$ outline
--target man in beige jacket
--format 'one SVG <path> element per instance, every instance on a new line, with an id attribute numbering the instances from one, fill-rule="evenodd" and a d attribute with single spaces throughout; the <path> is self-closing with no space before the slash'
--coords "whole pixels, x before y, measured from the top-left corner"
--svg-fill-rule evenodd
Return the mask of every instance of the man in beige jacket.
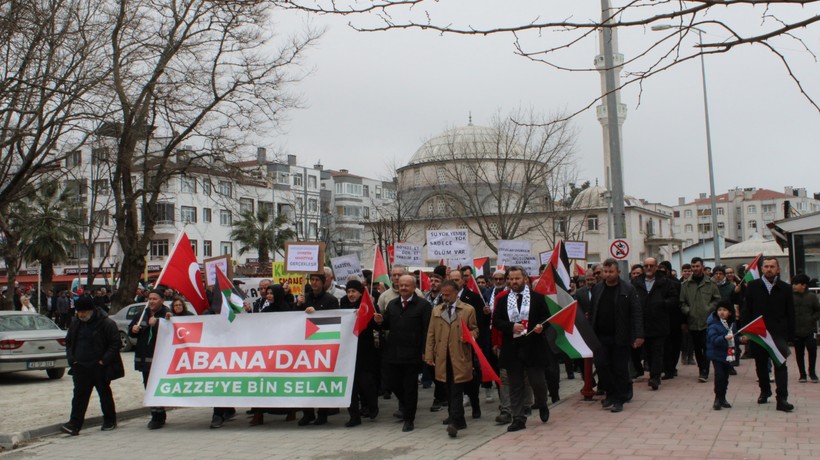
<path id="1" fill-rule="evenodd" d="M 464 385 L 473 379 L 473 353 L 471 344 L 463 340 L 462 321 L 466 324 L 473 338 L 478 336 L 478 328 L 475 309 L 458 298 L 459 287 L 454 281 L 448 280 L 441 284 L 441 297 L 442 303 L 433 309 L 427 336 L 425 358 L 427 364 L 435 367 L 435 379 L 446 384 L 449 403 L 448 407 L 447 432 L 450 437 L 456 437 L 458 430 L 466 428 L 463 403 Z"/>

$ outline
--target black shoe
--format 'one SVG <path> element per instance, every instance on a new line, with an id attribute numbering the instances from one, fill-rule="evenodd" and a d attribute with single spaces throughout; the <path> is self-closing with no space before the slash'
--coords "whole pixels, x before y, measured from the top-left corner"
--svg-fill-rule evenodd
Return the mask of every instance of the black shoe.
<path id="1" fill-rule="evenodd" d="M 387 400 L 391 399 L 391 392 L 389 391 L 385 391 L 383 394 L 383 399 Z"/>
<path id="2" fill-rule="evenodd" d="M 455 425 L 451 424 L 449 424 L 446 429 L 448 436 L 452 438 L 456 438 L 457 437 L 458 429 Z"/>
<path id="3" fill-rule="evenodd" d="M 669 373 L 664 373 L 661 378 L 661 380 L 670 380 L 674 378 L 674 376 Z"/>
<path id="4" fill-rule="evenodd" d="M 310 424 L 316 420 L 316 419 L 315 415 L 311 414 L 306 414 L 301 417 L 297 423 L 298 426 L 305 426 Z"/>
<path id="5" fill-rule="evenodd" d="M 437 412 L 442 410 L 443 406 L 442 401 L 441 401 L 434 399 L 430 409 L 431 412 Z"/>
<path id="6" fill-rule="evenodd" d="M 147 425 L 148 430 L 154 430 L 162 428 L 164 426 L 165 422 L 164 420 L 156 419 L 151 419 Z"/>
<path id="7" fill-rule="evenodd" d="M 314 425 L 319 426 L 327 424 L 328 420 L 327 415 L 321 414 L 319 414 L 316 418 L 314 422 Z"/>
<path id="8" fill-rule="evenodd" d="M 575 374 L 573 373 L 568 373 L 567 375 L 567 379 L 570 380 L 574 380 L 575 378 Z"/>
<path id="9" fill-rule="evenodd" d="M 653 390 L 658 390 L 658 389 L 660 385 L 660 381 L 656 378 L 650 378 L 649 381 L 649 385 L 652 389 Z"/>
<path id="10" fill-rule="evenodd" d="M 623 404 L 621 403 L 616 403 L 618 402 L 614 403 L 613 404 L 610 410 L 610 411 L 614 413 L 622 412 L 623 410 Z"/>
<path id="11" fill-rule="evenodd" d="M 549 419 L 550 415 L 550 412 L 548 407 L 546 404 L 540 408 L 539 409 L 539 416 L 542 422 L 546 423 Z"/>
<path id="12" fill-rule="evenodd" d="M 354 427 L 360 425 L 361 425 L 362 422 L 360 417 L 352 417 L 345 423 L 345 427 L 349 427 L 347 428 Z"/>
<path id="13" fill-rule="evenodd" d="M 765 404 L 768 402 L 768 398 L 772 396 L 772 395 L 771 391 L 763 392 L 762 390 L 757 400 L 758 405 L 759 404 Z"/>
<path id="14" fill-rule="evenodd" d="M 101 428 L 101 431 L 111 431 L 117 428 L 117 426 L 116 422 L 110 423 L 106 423 L 104 422 Z"/>
<path id="15" fill-rule="evenodd" d="M 716 398 L 714 401 L 713 406 L 713 410 L 721 410 L 722 406 L 719 399 Z"/>
<path id="16" fill-rule="evenodd" d="M 644 376 L 644 372 L 642 371 L 638 371 L 640 372 L 635 372 L 632 376 L 632 378 L 633 380 L 641 378 Z"/>
<path id="17" fill-rule="evenodd" d="M 449 425 L 450 423 L 450 419 L 451 421 L 450 417 L 448 417 L 446 418 L 442 421 L 443 426 L 444 425 Z"/>
<path id="18" fill-rule="evenodd" d="M 731 366 L 729 369 L 728 374 L 731 375 L 737 375 L 737 371 L 734 366 Z"/>
<path id="19" fill-rule="evenodd" d="M 729 403 L 725 398 L 720 400 L 720 404 L 722 408 L 727 408 L 727 409 L 732 407 L 730 403 Z"/>
<path id="20" fill-rule="evenodd" d="M 607 398 L 607 399 L 602 400 L 601 403 L 603 409 L 608 409 L 612 407 L 614 402 L 610 399 Z"/>
<path id="21" fill-rule="evenodd" d="M 508 433 L 509 432 L 513 432 L 522 430 L 526 428 L 526 425 L 524 421 L 520 420 L 514 420 L 507 428 Z"/>
<path id="22" fill-rule="evenodd" d="M 560 396 L 558 395 L 553 395 L 551 398 L 552 403 L 554 404 L 560 401 Z"/>
<path id="23" fill-rule="evenodd" d="M 220 428 L 223 426 L 224 421 L 223 417 L 222 417 L 218 415 L 213 415 L 212 420 L 210 426 L 211 429 L 215 429 Z"/>
<path id="24" fill-rule="evenodd" d="M 79 429 L 77 429 L 74 425 L 69 422 L 61 426 L 60 430 L 64 433 L 68 434 L 72 436 L 78 436 L 79 434 Z"/>
<path id="25" fill-rule="evenodd" d="M 794 410 L 794 406 L 786 401 L 787 400 L 782 400 L 778 399 L 777 403 L 776 410 L 786 412 L 790 412 Z"/>
<path id="26" fill-rule="evenodd" d="M 379 409 L 378 406 L 374 406 L 376 407 L 371 408 L 368 416 L 371 420 L 375 420 L 379 413 Z"/>
<path id="27" fill-rule="evenodd" d="M 412 421 L 405 421 L 402 430 L 402 432 L 409 432 L 414 430 L 414 422 Z"/>
<path id="28" fill-rule="evenodd" d="M 704 383 L 708 381 L 708 374 L 702 372 L 699 374 L 698 381 L 700 383 Z"/>
<path id="29" fill-rule="evenodd" d="M 394 418 L 396 418 L 402 420 L 404 419 L 404 415 L 403 411 L 399 410 L 397 410 L 392 414 Z"/>
<path id="30" fill-rule="evenodd" d="M 481 418 L 482 413 L 480 407 L 475 407 L 472 411 L 472 417 L 473 419 L 477 419 Z"/>
<path id="31" fill-rule="evenodd" d="M 495 419 L 496 423 L 501 424 L 507 424 L 511 423 L 512 419 L 511 415 L 507 413 L 500 413 Z"/>

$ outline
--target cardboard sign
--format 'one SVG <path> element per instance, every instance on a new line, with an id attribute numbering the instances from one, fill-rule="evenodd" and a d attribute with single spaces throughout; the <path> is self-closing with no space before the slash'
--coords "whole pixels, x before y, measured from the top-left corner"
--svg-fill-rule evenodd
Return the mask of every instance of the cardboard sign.
<path id="1" fill-rule="evenodd" d="M 522 256 L 517 255 L 510 258 L 510 263 L 506 267 L 516 266 L 520 266 L 524 268 L 529 276 L 537 276 L 539 272 L 539 258 L 536 256 L 532 256 L 528 255 Z"/>
<path id="2" fill-rule="evenodd" d="M 472 250 L 469 244 L 467 229 L 457 229 L 453 230 L 427 230 L 427 245 L 428 259 L 435 260 L 444 260 L 447 265 L 451 267 L 464 266 L 471 265 L 473 261 Z"/>
<path id="3" fill-rule="evenodd" d="M 295 242 L 291 243 L 286 243 L 285 250 L 285 271 L 293 273 L 317 273 L 323 270 L 324 252 L 324 243 L 318 242 Z"/>
<path id="4" fill-rule="evenodd" d="M 206 287 L 215 285 L 217 281 L 216 269 L 218 268 L 226 275 L 229 280 L 233 280 L 233 273 L 232 269 L 233 267 L 230 258 L 230 254 L 211 258 L 203 260 L 206 277 Z"/>
<path id="5" fill-rule="evenodd" d="M 364 280 L 361 264 L 357 255 L 351 254 L 330 259 L 334 275 L 338 283 L 345 284 L 349 276 L 353 275 L 357 276 L 360 280 Z"/>
<path id="6" fill-rule="evenodd" d="M 422 251 L 422 247 L 419 245 L 408 243 L 398 243 L 394 245 L 394 259 L 393 264 L 407 266 L 420 266 L 424 265 Z"/>
<path id="7" fill-rule="evenodd" d="M 527 257 L 531 255 L 532 242 L 525 240 L 498 240 L 497 243 L 498 265 L 519 265 L 511 262 L 512 258 L 520 259 L 522 257 Z"/>
<path id="8" fill-rule="evenodd" d="M 298 295 L 302 294 L 307 283 L 307 278 L 304 274 L 298 273 L 290 273 L 285 270 L 284 262 L 274 262 L 272 265 L 272 269 L 273 273 L 272 280 L 274 284 L 279 284 L 284 286 L 286 282 L 289 285 L 291 294 Z"/>
<path id="9" fill-rule="evenodd" d="M 586 260 L 587 256 L 587 241 L 564 241 L 563 244 L 565 248 L 567 255 L 568 259 Z"/>
<path id="10" fill-rule="evenodd" d="M 548 251 L 547 251 L 539 253 L 539 261 L 541 265 L 548 264 L 553 252 L 552 250 Z"/>

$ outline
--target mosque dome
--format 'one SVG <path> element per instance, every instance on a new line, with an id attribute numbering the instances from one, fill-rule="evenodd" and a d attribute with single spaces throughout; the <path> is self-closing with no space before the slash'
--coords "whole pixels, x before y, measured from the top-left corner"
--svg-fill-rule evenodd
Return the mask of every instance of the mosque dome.
<path id="1" fill-rule="evenodd" d="M 578 193 L 571 206 L 576 209 L 584 209 L 605 208 L 609 207 L 606 195 L 608 192 L 605 188 L 596 184 L 585 189 Z M 640 200 L 634 197 L 625 194 L 624 199 L 624 203 L 626 207 L 642 207 L 642 204 Z"/>
<path id="2" fill-rule="evenodd" d="M 761 253 L 765 256 L 787 257 L 789 254 L 782 249 L 775 240 L 766 240 L 758 233 L 754 233 L 750 238 L 745 241 L 729 246 L 721 252 L 721 257 L 727 259 L 752 259 Z"/>
<path id="3" fill-rule="evenodd" d="M 466 160 L 479 160 L 494 159 L 500 156 L 507 158 L 525 160 L 526 156 L 520 145 L 504 141 L 504 135 L 497 129 L 469 124 L 469 125 L 449 129 L 433 137 L 420 146 L 406 166 L 420 165 L 439 161 Z M 509 148 L 509 152 L 501 150 Z"/>

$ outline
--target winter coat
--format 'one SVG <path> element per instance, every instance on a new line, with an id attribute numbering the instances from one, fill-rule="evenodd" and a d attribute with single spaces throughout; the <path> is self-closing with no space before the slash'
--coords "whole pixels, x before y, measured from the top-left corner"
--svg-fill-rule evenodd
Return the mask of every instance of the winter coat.
<path id="1" fill-rule="evenodd" d="M 793 291 L 790 285 L 777 278 L 770 294 L 761 278 L 747 283 L 744 309 L 741 310 L 742 316 L 741 324 L 745 325 L 762 315 L 767 329 L 774 339 L 789 340 L 795 337 L 795 315 Z"/>
<path id="2" fill-rule="evenodd" d="M 704 331 L 707 327 L 707 317 L 715 310 L 717 303 L 721 299 L 721 295 L 716 283 L 704 275 L 702 279 L 698 284 L 692 276 L 682 283 L 680 293 L 681 311 L 687 318 L 688 325 L 690 330 L 699 331 Z"/>
<path id="3" fill-rule="evenodd" d="M 817 321 L 820 320 L 820 303 L 817 296 L 811 292 L 807 291 L 802 294 L 797 293 L 793 293 L 794 300 L 795 320 L 795 336 L 802 338 L 809 337 L 817 331 Z"/>
<path id="4" fill-rule="evenodd" d="M 136 371 L 146 372 L 150 371 L 157 339 L 159 320 L 165 318 L 167 313 L 170 313 L 170 309 L 164 305 L 155 313 L 152 313 L 147 304 L 145 305 L 144 316 L 142 312 L 134 317 L 128 328 L 128 336 L 137 337 L 137 342 L 134 351 L 134 367 Z M 157 319 L 153 326 L 149 327 L 149 320 L 151 316 Z M 134 334 L 132 330 L 133 326 L 139 324 L 140 328 L 138 333 Z"/>
<path id="5" fill-rule="evenodd" d="M 646 290 L 645 276 L 642 275 L 632 281 L 642 308 L 644 320 L 644 337 L 663 337 L 668 335 L 670 331 L 670 314 L 675 310 L 679 309 L 679 299 L 675 287 L 669 279 L 661 275 L 657 275 L 650 291 Z"/>
<path id="6" fill-rule="evenodd" d="M 499 367 L 509 369 L 522 366 L 529 367 L 544 367 L 548 362 L 548 347 L 546 337 L 549 326 L 545 325 L 544 332 L 538 334 L 534 333 L 516 338 L 513 337 L 513 328 L 514 324 L 510 319 L 507 304 L 510 293 L 506 293 L 496 299 L 493 320 L 493 328 L 501 331 L 501 347 L 499 359 Z M 550 315 L 544 296 L 530 291 L 530 307 L 527 325 L 527 332 L 532 331 L 536 325 L 546 320 Z"/>
<path id="7" fill-rule="evenodd" d="M 93 338 L 93 353 L 96 357 L 94 362 L 102 362 L 107 380 L 115 380 L 124 376 L 124 366 L 120 355 L 121 343 L 117 325 L 102 309 L 97 307 L 89 321 L 85 322 L 78 320 L 72 321 L 66 336 L 66 352 L 67 360 L 72 369 L 68 373 L 73 375 L 73 367 L 78 364 L 75 357 L 77 354 L 78 338 L 82 328 L 91 328 Z"/>
<path id="8" fill-rule="evenodd" d="M 315 296 L 312 290 L 308 289 L 304 296 L 305 300 L 304 304 L 299 306 L 301 309 L 305 309 L 309 307 L 313 307 L 317 311 L 330 310 L 339 308 L 339 303 L 338 299 L 328 292 L 324 290 L 319 296 Z"/>
<path id="9" fill-rule="evenodd" d="M 725 328 L 716 312 L 712 312 L 708 317 L 707 322 L 706 357 L 710 360 L 725 362 L 728 355 L 729 342 L 724 338 L 730 331 Z M 730 329 L 732 334 L 735 335 L 737 329 L 734 320 L 729 320 Z M 734 339 L 739 341 L 739 336 Z"/>
<path id="10" fill-rule="evenodd" d="M 642 307 L 635 289 L 631 283 L 619 279 L 619 287 L 615 302 L 615 344 L 621 346 L 631 346 L 637 338 L 645 338 Z M 590 323 L 595 327 L 601 299 L 605 289 L 606 283 L 601 281 L 593 287 L 591 304 Z"/>
<path id="11" fill-rule="evenodd" d="M 425 349 L 425 343 L 432 307 L 424 298 L 414 294 L 409 301 L 406 310 L 402 306 L 402 300 L 400 296 L 395 298 L 388 303 L 383 314 L 383 323 L 376 328 L 390 332 L 383 353 L 384 362 L 392 364 L 410 364 L 417 365 L 422 360 Z"/>
<path id="12" fill-rule="evenodd" d="M 479 332 L 474 308 L 457 299 L 454 311 L 456 317 L 450 322 L 447 311 L 451 305 L 444 302 L 433 309 L 427 334 L 426 342 L 425 361 L 434 361 L 435 369 L 435 380 L 446 383 L 447 358 L 449 354 L 453 375 L 453 383 L 464 383 L 473 380 L 473 352 L 472 345 L 468 342 L 463 341 L 462 321 L 465 322 L 473 338 L 477 338 Z"/>

